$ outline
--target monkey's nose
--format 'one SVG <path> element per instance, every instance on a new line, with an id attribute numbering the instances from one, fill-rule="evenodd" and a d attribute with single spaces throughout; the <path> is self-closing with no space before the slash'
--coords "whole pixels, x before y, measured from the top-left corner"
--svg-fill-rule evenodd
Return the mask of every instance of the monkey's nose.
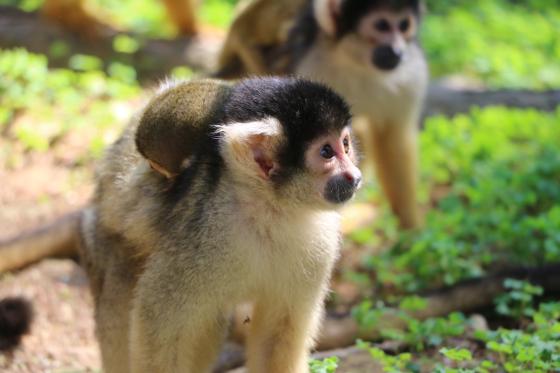
<path id="1" fill-rule="evenodd" d="M 362 178 L 361 173 L 357 173 L 345 172 L 343 176 L 347 181 L 353 188 L 358 188 L 361 182 Z"/>
<path id="2" fill-rule="evenodd" d="M 348 171 L 331 178 L 325 187 L 324 195 L 325 199 L 333 203 L 343 203 L 352 198 L 360 184 L 361 180 L 361 172 L 352 172 Z"/>
<path id="3" fill-rule="evenodd" d="M 402 56 L 402 50 L 397 49 L 390 45 L 384 45 L 379 47 L 374 50 L 372 59 L 375 66 L 382 70 L 391 70 L 397 67 L 401 60 Z"/>

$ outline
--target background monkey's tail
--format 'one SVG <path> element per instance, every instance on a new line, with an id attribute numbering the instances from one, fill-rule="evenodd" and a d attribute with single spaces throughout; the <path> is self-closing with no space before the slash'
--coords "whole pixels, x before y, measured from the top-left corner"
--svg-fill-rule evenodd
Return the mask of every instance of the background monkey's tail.
<path id="1" fill-rule="evenodd" d="M 30 302 L 23 298 L 19 297 L 11 297 L 0 300 L 0 351 L 8 351 L 16 348 L 19 344 L 23 335 L 29 332 L 33 316 L 33 310 Z"/>
<path id="2" fill-rule="evenodd" d="M 78 253 L 79 237 L 79 227 L 82 210 L 66 215 L 52 223 L 34 230 L 6 240 L 0 240 L 0 273 L 23 268 L 44 258 L 51 257 L 76 257 Z"/>

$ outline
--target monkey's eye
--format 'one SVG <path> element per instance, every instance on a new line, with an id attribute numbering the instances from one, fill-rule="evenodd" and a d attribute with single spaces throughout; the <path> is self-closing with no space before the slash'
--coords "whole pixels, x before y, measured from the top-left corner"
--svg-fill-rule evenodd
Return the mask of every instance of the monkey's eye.
<path id="1" fill-rule="evenodd" d="M 349 151 L 349 138 L 346 136 L 343 140 L 343 144 L 345 153 L 348 153 Z"/>
<path id="2" fill-rule="evenodd" d="M 321 157 L 322 157 L 325 159 L 330 159 L 334 157 L 335 155 L 335 153 L 333 149 L 330 144 L 326 144 L 321 148 L 320 153 Z"/>
<path id="3" fill-rule="evenodd" d="M 408 18 L 403 20 L 399 23 L 399 29 L 401 32 L 405 32 L 409 29 L 410 25 L 410 21 Z"/>
<path id="4" fill-rule="evenodd" d="M 381 32 L 388 32 L 391 30 L 391 26 L 389 22 L 385 19 L 379 19 L 381 20 L 376 21 L 374 25 L 375 29 L 376 29 Z"/>

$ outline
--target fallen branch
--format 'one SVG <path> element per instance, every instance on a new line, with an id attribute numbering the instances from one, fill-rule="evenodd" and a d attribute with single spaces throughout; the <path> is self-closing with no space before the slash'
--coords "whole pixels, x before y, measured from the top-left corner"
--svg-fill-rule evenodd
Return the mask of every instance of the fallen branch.
<path id="1" fill-rule="evenodd" d="M 423 310 L 410 313 L 413 317 L 422 320 L 433 317 L 441 317 L 455 311 L 466 312 L 473 311 L 491 305 L 496 296 L 504 292 L 503 284 L 505 279 L 510 278 L 526 280 L 536 285 L 543 287 L 546 293 L 560 293 L 560 262 L 539 267 L 529 268 L 517 268 L 506 270 L 482 278 L 465 281 L 450 287 L 420 294 L 425 299 L 427 306 Z M 355 321 L 349 315 L 339 319 L 329 318 L 324 322 L 323 331 L 318 343 L 318 349 L 323 350 L 352 345 L 357 338 L 373 340 L 380 338 L 380 329 L 403 329 L 406 325 L 402 319 L 394 315 L 385 315 L 375 328 L 368 330 L 361 330 Z"/>
<path id="2" fill-rule="evenodd" d="M 432 84 L 429 89 L 426 105 L 425 116 L 437 114 L 453 115 L 458 113 L 467 112 L 473 107 L 481 107 L 497 105 L 522 108 L 532 108 L 545 111 L 554 111 L 560 104 L 560 90 L 537 91 L 508 89 L 488 91 L 462 90 L 453 89 L 441 84 Z"/>

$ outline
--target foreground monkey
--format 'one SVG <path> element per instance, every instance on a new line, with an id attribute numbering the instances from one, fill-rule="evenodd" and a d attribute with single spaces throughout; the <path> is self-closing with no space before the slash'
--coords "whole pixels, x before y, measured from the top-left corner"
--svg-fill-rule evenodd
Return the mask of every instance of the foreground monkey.
<path id="1" fill-rule="evenodd" d="M 364 123 L 360 136 L 366 152 L 366 162 L 374 164 L 377 176 L 395 214 L 404 228 L 415 228 L 421 224 L 416 198 L 417 180 L 417 130 L 428 79 L 427 66 L 417 39 L 417 33 L 420 21 L 421 0 L 286 0 L 280 12 L 278 0 L 253 0 L 250 6 L 243 9 L 233 22 L 219 60 L 219 77 L 237 77 L 267 74 L 293 74 L 324 82 L 336 90 L 350 103 L 354 115 Z"/>
<path id="2" fill-rule="evenodd" d="M 339 248 L 339 207 L 353 196 L 361 181 L 361 174 L 357 168 L 350 130 L 350 114 L 343 100 L 325 86 L 299 79 L 264 78 L 244 80 L 234 85 L 207 79 L 162 88 L 140 116 L 109 150 L 99 167 L 97 188 L 93 202 L 81 217 L 81 258 L 88 273 L 95 302 L 96 325 L 105 372 L 206 372 L 210 370 L 226 332 L 229 313 L 236 304 L 248 301 L 254 304 L 247 349 L 249 372 L 307 373 L 307 357 L 320 321 L 330 273 Z"/>

